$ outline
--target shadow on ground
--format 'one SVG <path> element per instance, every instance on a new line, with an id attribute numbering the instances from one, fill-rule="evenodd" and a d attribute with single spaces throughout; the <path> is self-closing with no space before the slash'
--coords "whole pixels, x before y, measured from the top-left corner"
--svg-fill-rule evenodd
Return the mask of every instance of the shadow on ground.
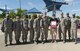
<path id="1" fill-rule="evenodd" d="M 32 42 L 22 43 L 21 41 L 21 43 L 17 45 L 16 43 L 11 44 L 13 45 L 8 44 L 8 46 L 13 46 L 24 45 L 34 44 L 36 42 Z M 51 43 L 52 41 L 50 38 L 46 43 L 45 41 L 45 45 L 47 43 Z M 67 38 L 66 43 L 69 42 L 76 42 L 73 40 L 68 40 Z M 77 43 L 80 43 L 80 38 L 77 38 Z M 55 40 L 58 42 L 63 42 L 63 40 Z M 41 42 L 43 41 L 39 40 L 38 44 L 43 43 Z"/>

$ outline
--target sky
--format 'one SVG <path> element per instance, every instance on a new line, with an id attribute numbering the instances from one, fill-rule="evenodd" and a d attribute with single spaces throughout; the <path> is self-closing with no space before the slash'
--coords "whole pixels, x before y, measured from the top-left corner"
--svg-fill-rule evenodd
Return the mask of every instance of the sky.
<path id="1" fill-rule="evenodd" d="M 76 13 L 76 15 L 80 15 L 80 0 L 57 0 L 55 1 L 62 2 L 66 2 L 70 4 L 61 6 L 60 10 L 62 10 L 62 12 L 66 15 L 67 12 L 69 12 L 71 16 L 73 13 Z M 35 8 L 44 13 L 46 11 L 45 6 L 45 2 L 44 4 L 43 0 L 21 0 L 21 8 L 23 9 L 27 9 L 28 10 L 32 8 Z M 0 8 L 5 8 L 5 3 L 7 5 L 8 9 L 15 9 L 20 7 L 20 5 L 19 0 L 0 0 Z M 60 17 L 61 12 L 59 11 L 57 11 L 56 14 L 57 17 Z M 46 15 L 51 16 L 52 16 L 52 12 L 50 12 Z M 0 10 L 0 12 L 1 12 L 1 11 Z"/>

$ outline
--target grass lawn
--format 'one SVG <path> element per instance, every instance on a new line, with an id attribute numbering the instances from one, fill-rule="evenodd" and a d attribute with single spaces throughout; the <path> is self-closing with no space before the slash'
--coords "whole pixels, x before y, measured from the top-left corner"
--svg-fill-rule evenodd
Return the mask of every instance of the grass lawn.
<path id="1" fill-rule="evenodd" d="M 0 23 L 5 19 L 1 18 L 0 18 Z"/>
<path id="2" fill-rule="evenodd" d="M 5 18 L 0 18 L 0 24 L 4 19 Z M 16 19 L 13 19 L 14 22 Z"/>
<path id="3" fill-rule="evenodd" d="M 4 19 L 5 18 L 0 18 L 0 24 Z M 14 21 L 17 19 L 14 19 L 16 18 L 12 19 Z"/>

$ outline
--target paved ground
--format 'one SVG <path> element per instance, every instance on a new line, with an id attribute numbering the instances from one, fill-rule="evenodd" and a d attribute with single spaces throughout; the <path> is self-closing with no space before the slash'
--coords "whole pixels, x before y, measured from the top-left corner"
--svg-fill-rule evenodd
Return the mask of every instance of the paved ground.
<path id="1" fill-rule="evenodd" d="M 35 43 L 33 44 L 27 44 L 15 45 L 15 40 L 13 38 L 13 41 L 14 45 L 6 47 L 5 48 L 4 39 L 4 35 L 0 30 L 0 51 L 80 51 L 80 40 L 79 39 L 80 35 L 80 31 L 79 33 L 80 29 L 79 31 L 78 29 L 78 44 L 74 44 L 74 42 L 68 42 L 64 44 L 63 44 L 62 40 L 61 42 L 53 43 L 49 42 L 44 44 L 40 43 L 37 45 Z M 50 34 L 49 37 L 48 39 L 50 39 Z"/>

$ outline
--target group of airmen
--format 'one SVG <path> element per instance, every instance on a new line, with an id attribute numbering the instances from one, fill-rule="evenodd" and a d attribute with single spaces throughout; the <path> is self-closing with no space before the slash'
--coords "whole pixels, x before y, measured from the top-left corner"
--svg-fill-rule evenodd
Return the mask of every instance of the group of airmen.
<path id="1" fill-rule="evenodd" d="M 61 15 L 61 19 L 58 19 L 54 16 L 52 20 L 49 20 L 47 16 L 46 17 L 46 12 L 42 17 L 39 15 L 38 14 L 36 19 L 35 20 L 33 15 L 32 15 L 30 20 L 28 19 L 27 18 L 25 15 L 22 17 L 22 19 L 18 16 L 16 16 L 16 21 L 12 22 L 14 21 L 7 15 L 5 19 L 3 20 L 1 29 L 2 31 L 3 33 L 4 31 L 5 39 L 5 44 L 7 47 L 8 43 L 8 36 L 9 38 L 10 45 L 12 45 L 13 37 L 14 37 L 13 34 L 14 31 L 15 37 L 16 44 L 20 44 L 21 42 L 20 43 L 20 38 L 21 38 L 23 42 L 23 43 L 27 43 L 28 41 L 28 33 L 29 35 L 29 41 L 33 43 L 35 41 L 36 44 L 38 44 L 40 36 L 41 36 L 41 40 L 43 44 L 44 43 L 48 41 L 47 37 L 48 39 L 48 32 L 50 25 L 51 21 L 55 21 L 53 20 L 57 21 L 57 23 L 56 28 L 50 28 L 51 33 L 50 33 L 52 38 L 52 42 L 56 42 L 56 37 L 57 33 L 59 36 L 59 40 L 61 40 L 63 37 L 63 41 L 65 44 L 66 40 L 67 34 L 66 34 L 68 30 L 68 37 L 70 42 L 70 38 L 71 39 L 75 40 L 75 43 L 77 43 L 77 22 L 78 22 L 76 17 L 74 13 L 72 16 L 72 19 L 69 15 L 69 13 L 67 13 L 67 17 L 64 17 L 64 16 L 63 12 Z M 22 35 L 22 38 L 21 37 Z"/>
<path id="2" fill-rule="evenodd" d="M 71 17 L 70 18 L 69 13 L 66 14 L 67 18 L 66 16 L 65 18 L 63 12 L 61 15 L 61 20 L 58 26 L 59 39 L 61 40 L 62 36 L 61 38 L 61 32 L 63 35 L 63 43 L 67 42 L 66 41 L 67 35 L 68 33 L 68 38 L 70 42 L 71 39 L 76 42 L 74 43 L 77 44 L 77 33 L 79 20 L 77 19 L 75 13 L 71 15 L 73 16 Z M 66 35 L 66 33 L 67 33 L 67 34 Z"/>

